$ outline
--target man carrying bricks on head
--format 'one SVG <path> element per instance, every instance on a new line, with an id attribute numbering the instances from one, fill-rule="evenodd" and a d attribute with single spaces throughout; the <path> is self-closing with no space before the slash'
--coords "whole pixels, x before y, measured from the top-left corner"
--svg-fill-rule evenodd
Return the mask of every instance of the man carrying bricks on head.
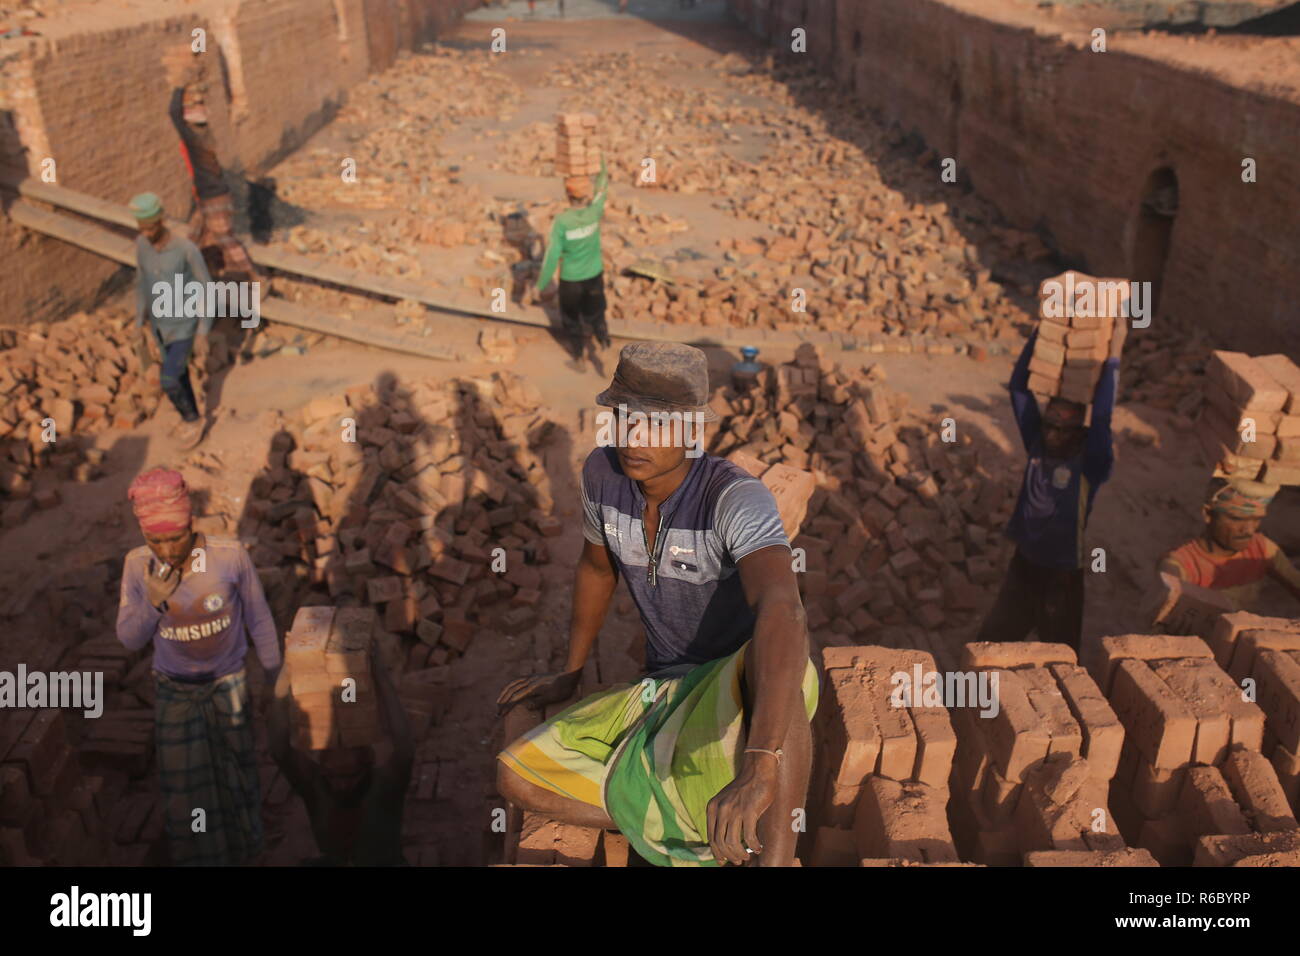
<path id="1" fill-rule="evenodd" d="M 188 365 L 192 351 L 199 362 L 206 360 L 211 320 L 206 308 L 206 294 L 193 301 L 189 296 L 190 283 L 198 283 L 205 291 L 211 280 L 199 250 L 190 240 L 172 233 L 166 225 L 162 203 L 153 192 L 136 195 L 129 203 L 141 232 L 135 243 L 138 267 L 136 324 L 148 353 L 161 362 L 160 385 L 183 420 L 176 436 L 184 449 L 194 448 L 203 440 L 205 426 L 190 379 Z"/>
<path id="2" fill-rule="evenodd" d="M 363 746 L 339 747 L 322 751 L 315 757 L 292 743 L 290 665 L 282 668 L 267 716 L 269 748 L 278 767 L 304 803 L 321 857 L 305 863 L 320 866 L 379 866 L 402 865 L 401 833 L 405 796 L 410 780 L 414 755 L 410 729 L 403 706 L 379 658 L 377 641 L 371 643 L 371 672 L 384 734 L 375 743 Z"/>
<path id="3" fill-rule="evenodd" d="M 572 207 L 560 213 L 553 224 L 538 283 L 543 300 L 549 300 L 555 293 L 548 289 L 558 263 L 560 269 L 559 296 L 563 327 L 575 362 L 581 362 L 584 354 L 586 330 L 590 328 L 601 348 L 608 348 L 610 343 L 605 316 L 606 305 L 601 248 L 600 225 L 608 192 L 608 174 L 603 156 L 593 199 L 590 180 L 585 176 L 570 176 L 564 182 Z"/>
<path id="4" fill-rule="evenodd" d="M 1020 641 L 1036 630 L 1039 641 L 1066 644 L 1078 651 L 1081 639 L 1084 593 L 1084 532 L 1099 486 L 1110 478 L 1114 458 L 1111 434 L 1111 419 L 1117 395 L 1119 362 L 1127 329 L 1125 321 L 1115 321 L 1108 355 L 1095 388 L 1091 423 L 1085 428 L 1086 406 L 1053 396 L 1040 416 L 1036 396 L 1028 389 L 1029 366 L 1039 332 L 1030 337 L 1016 365 L 1009 384 L 1014 412 L 1028 457 L 1019 496 L 1006 533 L 1017 546 L 994 606 L 982 624 L 977 641 Z"/>
<path id="5" fill-rule="evenodd" d="M 244 662 L 250 635 L 262 665 L 273 682 L 282 661 L 276 631 L 257 573 L 239 541 L 197 534 L 192 530 L 190 497 L 181 474 L 158 467 L 137 476 L 128 493 L 146 543 L 125 556 L 116 633 L 123 646 L 136 651 L 153 641 L 157 758 L 173 865 L 240 865 L 259 854 L 263 840 L 258 772 Z"/>
<path id="6" fill-rule="evenodd" d="M 1160 564 L 1159 570 L 1196 585 L 1222 592 L 1240 610 L 1248 610 L 1258 599 L 1264 579 L 1271 576 L 1300 600 L 1300 572 L 1277 544 L 1258 530 L 1279 488 L 1255 481 L 1214 479 L 1211 484 L 1203 510 L 1206 523 L 1203 534 L 1165 555 Z"/>
<path id="7" fill-rule="evenodd" d="M 190 237 L 204 252 L 213 273 L 232 280 L 252 281 L 258 277 L 246 249 L 233 233 L 233 208 L 230 189 L 225 181 L 209 125 L 205 99 L 206 87 L 198 72 L 196 56 L 184 45 L 170 52 L 165 65 L 173 89 L 169 107 L 169 115 L 181 139 L 181 154 L 191 179 L 195 205 L 190 222 Z"/>
<path id="8" fill-rule="evenodd" d="M 703 454 L 703 422 L 712 420 L 706 359 L 698 349 L 674 343 L 637 343 L 624 347 L 611 387 L 595 399 L 633 426 L 610 447 L 598 447 L 587 457 L 581 481 L 585 545 L 576 571 L 568 657 L 564 672 L 512 681 L 497 700 L 503 710 L 526 701 L 542 706 L 573 696 L 620 577 L 625 578 L 647 634 L 645 679 L 591 695 L 513 742 L 499 755 L 498 788 L 507 800 L 570 824 L 619 829 L 644 859 L 662 866 L 741 864 L 791 865 L 795 849 L 792 812 L 805 804 L 811 757 L 810 718 L 817 704 L 818 680 L 809 656 L 806 623 L 777 502 L 763 483 L 729 461 Z M 641 419 L 653 412 L 672 420 L 656 432 Z"/>

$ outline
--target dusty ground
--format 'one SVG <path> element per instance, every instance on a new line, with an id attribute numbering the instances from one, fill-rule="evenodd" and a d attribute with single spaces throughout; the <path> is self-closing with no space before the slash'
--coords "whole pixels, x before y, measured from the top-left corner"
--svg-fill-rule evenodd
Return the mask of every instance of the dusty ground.
<path id="1" fill-rule="evenodd" d="M 1183 541 L 1197 530 L 1196 508 L 1206 472 L 1186 422 L 1175 414 L 1132 404 L 1115 415 L 1119 461 L 1110 484 L 1101 492 L 1089 531 L 1089 546 L 1106 549 L 1107 570 L 1089 578 L 1085 641 L 1136 627 L 1135 610 L 1161 553 Z M 487 863 L 489 811 L 500 804 L 490 789 L 495 697 L 503 683 L 530 668 L 534 649 L 506 639 L 499 644 L 473 643 L 467 656 L 454 663 L 452 709 L 421 746 L 406 823 L 412 841 L 426 848 L 412 862 L 455 864 Z M 493 367 L 481 362 L 438 363 L 349 344 L 325 343 L 297 355 L 283 352 L 232 368 L 219 379 L 218 418 L 202 450 L 221 461 L 208 485 L 238 506 L 267 457 L 274 409 L 292 415 L 312 398 L 390 374 L 403 381 L 490 373 Z M 134 431 L 100 437 L 109 452 L 108 475 L 89 485 L 64 485 L 64 508 L 36 514 L 25 526 L 6 534 L 0 554 L 0 575 L 10 588 L 30 576 L 34 561 L 51 575 L 120 556 L 139 539 L 125 503 L 125 488 L 136 473 L 154 464 L 174 464 L 183 459 L 166 433 L 175 419 L 164 414 Z M 672 50 L 702 60 L 749 39 L 713 18 L 721 0 L 709 0 L 689 21 L 654 24 L 628 17 L 612 25 L 608 8 L 588 22 L 556 19 L 553 1 L 540 3 L 539 22 L 510 21 L 512 44 L 527 55 L 505 58 L 500 67 L 519 89 L 515 124 L 547 118 L 556 109 L 557 89 L 533 86 L 554 59 L 587 48 L 597 36 L 603 48 Z M 570 460 L 552 471 L 570 477 L 556 486 L 557 511 L 572 523 L 555 543 L 543 617 L 548 652 L 561 653 L 569 599 L 563 584 L 581 541 L 573 480 L 592 438 L 577 433 L 578 413 L 608 381 L 616 351 L 579 373 L 567 366 L 559 345 L 544 331 L 516 329 L 520 360 L 512 367 L 542 390 L 553 418 L 570 432 L 557 446 Z M 945 416 L 990 440 L 1008 474 L 1017 475 L 1024 462 L 1003 387 L 1012 363 L 1006 356 L 979 363 L 965 357 L 843 354 L 825 356 L 850 368 L 879 360 L 893 386 L 909 395 L 915 408 L 932 412 L 936 429 Z M 483 165 L 485 122 L 466 126 L 437 144 L 450 161 L 461 163 L 466 181 L 507 202 L 557 193 L 560 183 L 509 174 Z M 753 232 L 755 224 L 735 221 L 710 206 L 715 197 L 668 194 L 647 199 L 690 219 L 694 228 L 682 240 L 710 245 L 721 235 Z M 297 801 L 289 801 L 271 831 L 276 841 L 271 862 L 290 865 L 313 853 Z M 1300 550 L 1300 495 L 1286 494 L 1265 528 L 1293 553 Z M 517 1 L 508 11 L 484 10 L 470 17 L 448 42 L 478 42 L 492 20 L 527 10 Z M 479 320 L 438 317 L 436 337 L 468 348 L 480 327 Z M 452 285 L 463 262 L 430 255 L 427 266 L 441 282 Z M 636 636 L 623 596 L 609 638 L 625 643 Z M 737 357 L 718 350 L 711 357 L 719 382 Z M 305 148 L 328 144 L 349 131 L 329 127 Z M 569 0 L 567 14 L 613 5 Z M 1263 610 L 1285 606 L 1285 597 L 1274 593 Z M 791 356 L 774 350 L 761 358 L 776 363 Z M 632 13 L 655 6 L 647 0 L 633 0 Z M 321 223 L 337 213 L 317 209 Z"/>

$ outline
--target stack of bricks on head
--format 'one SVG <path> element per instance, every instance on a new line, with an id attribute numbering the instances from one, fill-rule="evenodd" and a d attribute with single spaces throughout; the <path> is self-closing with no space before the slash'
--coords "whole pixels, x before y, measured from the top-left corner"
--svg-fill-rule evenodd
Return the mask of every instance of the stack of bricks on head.
<path id="1" fill-rule="evenodd" d="M 1099 279 L 1077 272 L 1067 272 L 1044 282 L 1040 288 L 1040 320 L 1037 339 L 1030 363 L 1028 388 L 1041 400 L 1058 397 L 1084 405 L 1091 404 L 1102 367 L 1107 358 L 1116 318 L 1126 311 L 1129 283 L 1112 279 Z M 1067 296 L 1051 295 L 1050 288 L 1064 289 Z M 1105 294 L 1105 290 L 1114 290 L 1114 297 Z"/>
<path id="2" fill-rule="evenodd" d="M 558 175 L 565 177 L 592 175 L 599 172 L 600 160 L 595 140 L 596 116 L 586 113 L 564 113 L 559 116 L 557 123 L 556 171 Z"/>
<path id="3" fill-rule="evenodd" d="M 371 670 L 371 645 L 375 635 L 376 615 L 372 608 L 301 607 L 285 640 L 285 664 L 289 670 L 290 691 L 293 702 L 292 723 L 295 746 L 316 751 L 369 745 L 377 741 L 380 731 L 379 715 Z M 351 678 L 354 694 L 345 695 L 344 682 Z"/>
<path id="4" fill-rule="evenodd" d="M 1203 405 L 1198 433 L 1207 456 L 1215 468 L 1215 476 L 1258 481 L 1276 485 L 1300 485 L 1300 367 L 1282 353 L 1255 357 L 1232 351 L 1214 351 L 1207 366 L 1206 401 Z"/>

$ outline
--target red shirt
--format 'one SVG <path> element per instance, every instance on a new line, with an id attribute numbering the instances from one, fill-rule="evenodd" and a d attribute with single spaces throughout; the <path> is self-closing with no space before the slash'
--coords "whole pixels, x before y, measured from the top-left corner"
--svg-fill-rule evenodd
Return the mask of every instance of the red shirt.
<path id="1" fill-rule="evenodd" d="M 1232 554 L 1214 555 L 1207 551 L 1202 538 L 1193 539 L 1168 554 L 1165 559 L 1178 565 L 1184 579 L 1200 586 L 1229 592 L 1240 607 L 1243 602 L 1253 599 L 1260 583 L 1269 573 L 1271 564 L 1277 551 L 1277 545 L 1261 533 L 1256 533 L 1244 550 Z"/>

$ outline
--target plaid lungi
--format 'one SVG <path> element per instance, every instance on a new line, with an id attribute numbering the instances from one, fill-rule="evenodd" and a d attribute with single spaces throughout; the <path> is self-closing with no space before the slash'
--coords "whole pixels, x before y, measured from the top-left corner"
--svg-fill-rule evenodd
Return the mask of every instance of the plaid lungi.
<path id="1" fill-rule="evenodd" d="M 191 240 L 203 250 L 215 249 L 220 252 L 222 263 L 215 271 L 223 275 L 227 273 L 244 273 L 251 279 L 255 276 L 254 267 L 245 248 L 233 233 L 233 205 L 229 193 L 219 196 L 197 200 L 195 211 L 189 223 Z"/>
<path id="2" fill-rule="evenodd" d="M 174 865 L 226 865 L 247 863 L 261 851 L 263 838 L 259 779 L 245 674 L 243 670 L 207 683 L 184 683 L 156 672 L 156 734 L 161 790 L 172 859 Z M 203 820 L 202 832 L 195 832 Z"/>
<path id="3" fill-rule="evenodd" d="M 718 866 L 707 840 L 707 805 L 736 776 L 745 745 L 742 685 L 748 642 L 732 655 L 695 667 L 683 676 L 619 685 L 586 698 L 525 734 L 499 754 L 497 758 L 526 780 L 562 796 L 604 809 L 640 856 L 658 866 Z M 811 721 L 818 702 L 819 679 L 812 661 L 807 662 L 801 688 L 806 718 Z"/>

